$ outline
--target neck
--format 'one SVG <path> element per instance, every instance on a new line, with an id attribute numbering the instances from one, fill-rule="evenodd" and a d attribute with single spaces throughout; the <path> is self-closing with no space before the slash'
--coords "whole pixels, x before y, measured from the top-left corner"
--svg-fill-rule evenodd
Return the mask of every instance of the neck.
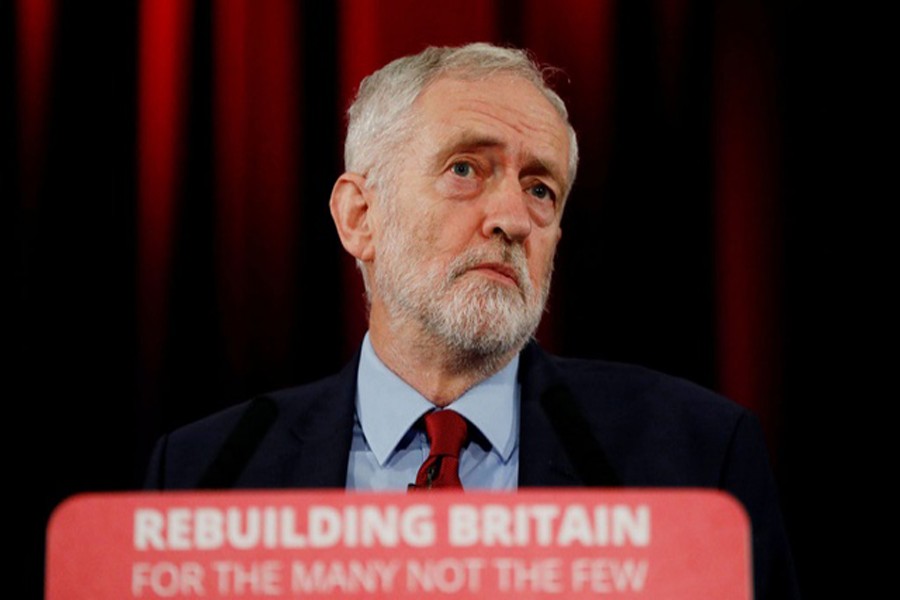
<path id="1" fill-rule="evenodd" d="M 459 353 L 427 335 L 410 323 L 393 323 L 380 319 L 370 319 L 369 337 L 376 354 L 384 364 L 432 403 L 439 407 L 448 406 L 469 389 L 498 372 L 511 361 L 520 349 L 515 349 L 501 356 L 485 356 Z"/>

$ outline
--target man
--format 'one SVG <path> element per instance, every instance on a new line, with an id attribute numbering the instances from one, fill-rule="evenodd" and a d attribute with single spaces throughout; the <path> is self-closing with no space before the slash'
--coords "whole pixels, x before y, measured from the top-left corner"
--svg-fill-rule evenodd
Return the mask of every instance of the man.
<path id="1" fill-rule="evenodd" d="M 369 303 L 369 329 L 357 358 L 336 377 L 277 393 L 208 418 L 164 437 L 155 450 L 147 485 L 156 488 L 223 487 L 345 487 L 349 489 L 404 490 L 446 481 L 470 489 L 509 489 L 533 486 L 698 486 L 725 489 L 743 502 L 753 523 L 756 592 L 760 598 L 795 594 L 790 559 L 761 435 L 755 419 L 739 406 L 693 385 L 636 367 L 552 358 L 530 340 L 540 320 L 548 292 L 563 211 L 577 168 L 577 143 L 562 100 L 544 84 L 542 73 L 522 52 L 475 43 L 461 48 L 434 48 L 393 62 L 364 80 L 351 110 L 345 157 L 347 172 L 337 178 L 330 207 L 343 246 L 356 258 L 365 282 Z M 429 446 L 441 433 L 437 421 L 450 421 L 462 447 L 431 461 Z"/>

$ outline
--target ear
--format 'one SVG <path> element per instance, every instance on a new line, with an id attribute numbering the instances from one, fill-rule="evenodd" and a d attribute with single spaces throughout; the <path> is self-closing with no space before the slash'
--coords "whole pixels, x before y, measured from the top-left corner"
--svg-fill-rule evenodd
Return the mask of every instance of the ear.
<path id="1" fill-rule="evenodd" d="M 343 246 L 354 257 L 363 261 L 371 261 L 375 255 L 369 216 L 370 201 L 373 193 L 366 186 L 365 176 L 350 172 L 340 175 L 333 188 L 330 201 L 330 211 Z"/>

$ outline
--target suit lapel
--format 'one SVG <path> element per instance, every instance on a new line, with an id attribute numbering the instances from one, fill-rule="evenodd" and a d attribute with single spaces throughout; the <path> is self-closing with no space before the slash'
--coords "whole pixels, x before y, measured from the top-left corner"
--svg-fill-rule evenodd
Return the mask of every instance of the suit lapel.
<path id="1" fill-rule="evenodd" d="M 605 455 L 565 378 L 547 355 L 533 341 L 523 350 L 519 370 L 521 403 L 519 487 L 619 486 L 618 478 L 607 462 Z M 344 488 L 354 425 L 356 387 L 359 353 L 339 374 L 320 385 L 308 397 L 296 399 L 296 414 L 290 416 L 293 450 L 284 461 L 283 485 L 304 488 Z"/>
<path id="2" fill-rule="evenodd" d="M 533 341 L 523 351 L 520 363 L 521 407 L 519 487 L 619 486 L 618 478 L 610 466 L 603 450 L 591 429 L 570 387 L 559 370 L 542 350 Z"/>
<path id="3" fill-rule="evenodd" d="M 303 403 L 302 412 L 293 416 L 290 432 L 294 439 L 295 449 L 284 463 L 284 477 L 288 486 L 306 488 L 344 488 L 346 484 L 347 470 L 354 423 L 356 387 L 359 353 L 344 369 L 325 384 L 316 389 L 313 396 Z"/>

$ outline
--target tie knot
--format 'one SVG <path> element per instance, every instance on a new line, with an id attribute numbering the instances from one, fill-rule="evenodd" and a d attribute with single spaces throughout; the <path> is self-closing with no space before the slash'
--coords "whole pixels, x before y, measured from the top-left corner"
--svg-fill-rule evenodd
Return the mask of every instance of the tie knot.
<path id="1" fill-rule="evenodd" d="M 466 420 L 456 412 L 451 410 L 432 411 L 425 415 L 425 422 L 426 432 L 431 445 L 430 456 L 440 455 L 458 457 L 467 435 L 467 427 Z"/>

